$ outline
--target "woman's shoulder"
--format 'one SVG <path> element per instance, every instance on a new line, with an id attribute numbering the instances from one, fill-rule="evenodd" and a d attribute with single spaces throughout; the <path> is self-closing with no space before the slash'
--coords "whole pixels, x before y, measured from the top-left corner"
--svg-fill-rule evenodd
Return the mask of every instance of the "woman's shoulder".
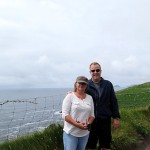
<path id="1" fill-rule="evenodd" d="M 71 99 L 75 97 L 75 96 L 74 92 L 69 92 L 71 93 L 67 93 L 66 97 L 67 99 Z"/>
<path id="2" fill-rule="evenodd" d="M 73 96 L 73 92 L 69 92 L 68 94 L 67 92 L 66 98 L 69 98 Z"/>
<path id="3" fill-rule="evenodd" d="M 92 96 L 88 94 L 86 94 L 86 97 L 90 99 L 92 99 Z"/>

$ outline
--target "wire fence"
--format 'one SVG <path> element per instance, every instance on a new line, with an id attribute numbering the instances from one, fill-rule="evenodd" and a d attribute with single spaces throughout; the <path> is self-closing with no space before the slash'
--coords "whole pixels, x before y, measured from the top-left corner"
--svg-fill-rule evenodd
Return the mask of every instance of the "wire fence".
<path id="1" fill-rule="evenodd" d="M 63 100 L 66 94 L 60 94 L 58 95 L 51 96 L 45 97 L 39 97 L 27 99 L 17 100 L 8 100 L 1 102 L 0 103 L 0 142 L 4 142 L 3 141 L 15 139 L 22 136 L 23 135 L 27 135 L 35 131 L 41 131 L 47 127 L 51 124 L 56 123 L 62 123 L 63 121 L 61 115 L 62 100 Z M 123 98 L 122 105 L 121 103 L 122 108 L 124 108 L 129 107 L 129 103 L 131 103 L 131 107 L 132 106 L 134 102 L 134 106 L 139 105 L 143 103 L 147 104 L 148 100 L 150 103 L 150 92 L 146 93 L 140 92 L 142 93 L 126 94 L 116 94 L 116 95 L 119 100 Z"/>
<path id="2" fill-rule="evenodd" d="M 60 95 L 56 95 L 47 97 L 40 97 L 27 99 L 17 100 L 8 100 L 1 102 L 0 103 L 0 142 L 4 142 L 3 141 L 15 139 L 23 135 L 26 135 L 31 133 L 35 131 L 40 131 L 42 130 L 51 124 L 56 123 L 61 123 L 62 119 L 60 114 L 61 109 L 62 101 L 65 96 L 65 94 L 58 94 Z"/>

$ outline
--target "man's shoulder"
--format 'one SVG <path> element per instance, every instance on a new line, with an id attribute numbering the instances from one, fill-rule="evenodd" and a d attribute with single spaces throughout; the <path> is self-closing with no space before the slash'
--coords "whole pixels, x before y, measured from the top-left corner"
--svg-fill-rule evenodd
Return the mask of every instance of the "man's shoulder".
<path id="1" fill-rule="evenodd" d="M 111 81 L 110 81 L 106 79 L 102 78 L 102 82 L 109 84 L 112 84 Z"/>
<path id="2" fill-rule="evenodd" d="M 92 81 L 92 79 L 90 79 L 89 78 L 88 83 L 91 83 Z"/>

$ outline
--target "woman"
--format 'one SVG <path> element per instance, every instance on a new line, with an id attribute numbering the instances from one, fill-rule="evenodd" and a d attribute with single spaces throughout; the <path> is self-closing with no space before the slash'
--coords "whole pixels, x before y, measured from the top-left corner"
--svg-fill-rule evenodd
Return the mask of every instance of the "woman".
<path id="1" fill-rule="evenodd" d="M 64 129 L 63 138 L 64 146 L 64 150 L 84 150 L 86 146 L 88 139 L 89 135 L 90 125 L 94 120 L 94 111 L 93 100 L 91 96 L 85 93 L 85 91 L 88 85 L 88 80 L 87 78 L 83 76 L 78 76 L 74 85 L 74 92 L 72 92 L 68 94 L 67 95 L 63 101 L 62 108 L 62 116 L 64 119 L 64 126 L 63 131 Z"/>

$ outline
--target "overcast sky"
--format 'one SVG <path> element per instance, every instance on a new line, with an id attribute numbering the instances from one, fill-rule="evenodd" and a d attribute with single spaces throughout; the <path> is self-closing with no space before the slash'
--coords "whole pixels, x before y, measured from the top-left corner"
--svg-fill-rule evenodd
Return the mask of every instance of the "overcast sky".
<path id="1" fill-rule="evenodd" d="M 91 62 L 96 61 L 100 63 L 102 67 L 102 77 L 111 81 L 114 85 L 127 86 L 135 84 L 139 84 L 150 81 L 150 0 L 66 0 L 0 0 L 0 88 L 49 88 L 73 87 L 74 81 L 78 75 L 84 75 L 90 78 L 89 67 Z"/>

